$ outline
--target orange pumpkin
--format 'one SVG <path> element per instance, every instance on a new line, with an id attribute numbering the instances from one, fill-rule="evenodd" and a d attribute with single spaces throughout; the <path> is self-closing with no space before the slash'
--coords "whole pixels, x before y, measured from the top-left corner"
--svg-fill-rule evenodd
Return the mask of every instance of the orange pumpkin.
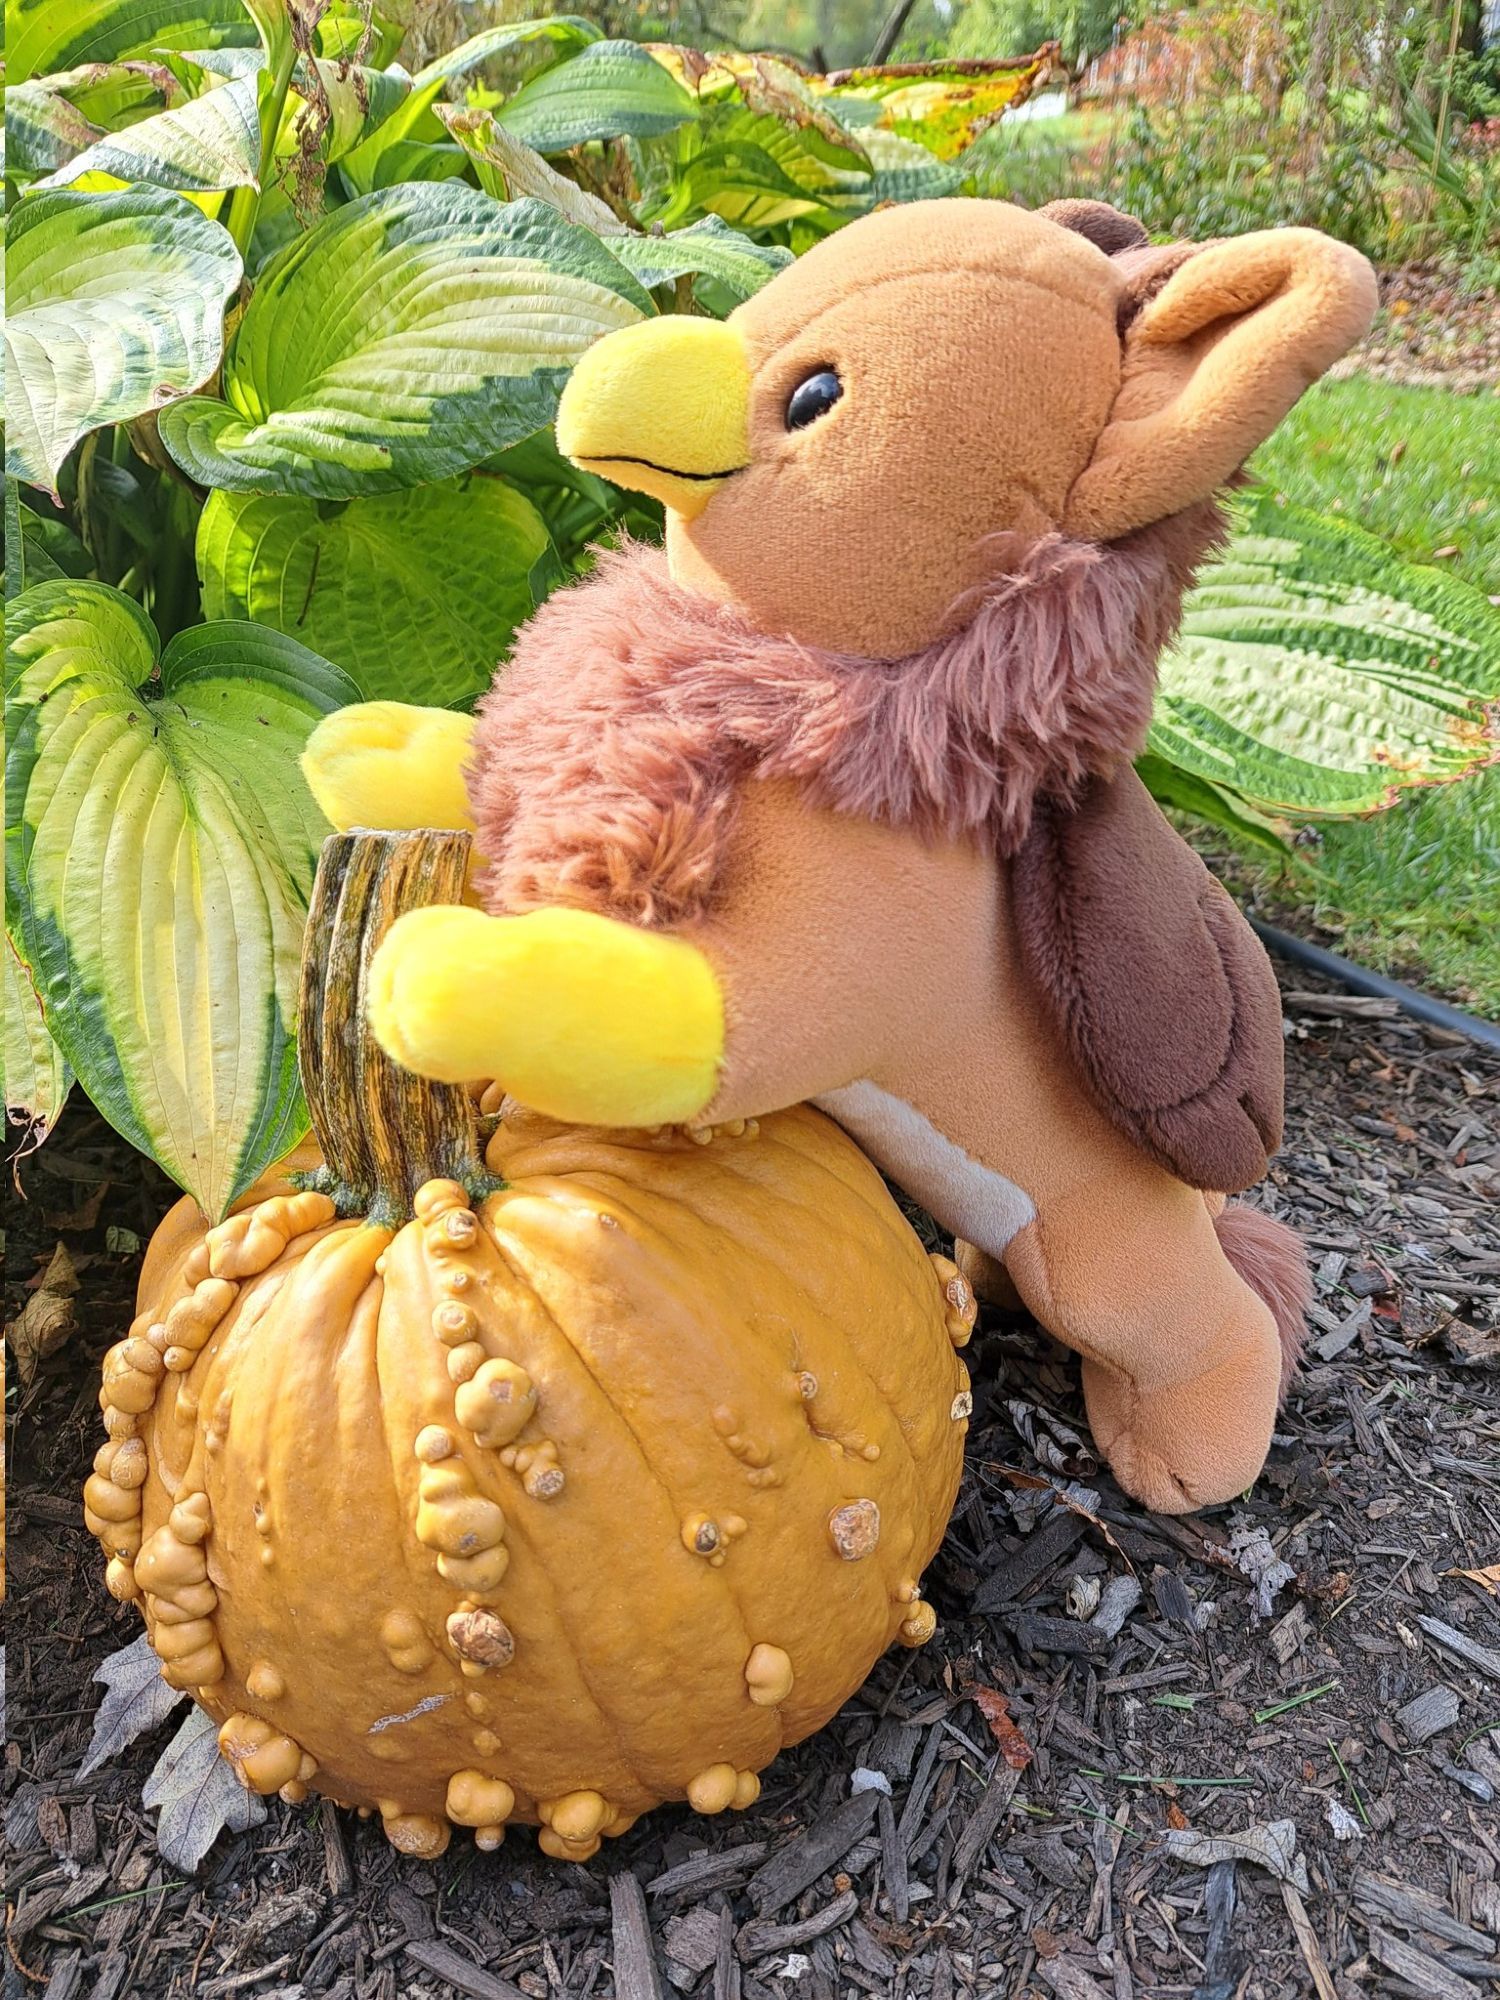
<path id="1" fill-rule="evenodd" d="M 625 1133 L 568 1128 L 508 1105 L 489 1118 L 481 1166 L 473 1100 L 395 1069 L 362 1032 L 362 974 L 378 937 L 403 906 L 461 893 L 462 836 L 341 836 L 328 843 L 310 922 L 302 1033 L 307 1093 L 326 1166 L 311 1145 L 214 1229 L 183 1201 L 152 1240 L 130 1335 L 106 1356 L 101 1401 L 108 1435 L 84 1494 L 115 1596 L 139 1602 L 165 1674 L 221 1721 L 220 1748 L 250 1787 L 377 1809 L 398 1847 L 434 1855 L 456 1822 L 493 1847 L 509 1821 L 540 1823 L 547 1853 L 581 1860 L 657 1801 L 685 1798 L 703 1813 L 749 1804 L 766 1763 L 828 1719 L 891 1642 L 921 1643 L 934 1627 L 918 1586 L 956 1495 L 969 1397 L 956 1346 L 973 1326 L 973 1296 L 951 1263 L 926 1256 L 870 1165 L 836 1126 L 806 1107 L 716 1132 Z"/>

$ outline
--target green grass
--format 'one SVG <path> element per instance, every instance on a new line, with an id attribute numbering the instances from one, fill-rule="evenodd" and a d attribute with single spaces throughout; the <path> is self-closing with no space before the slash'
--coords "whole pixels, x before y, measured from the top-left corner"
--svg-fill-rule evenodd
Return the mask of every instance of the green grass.
<path id="1" fill-rule="evenodd" d="M 1412 794 L 1399 806 L 1364 820 L 1326 824 L 1278 879 L 1246 853 L 1237 872 L 1264 890 L 1269 900 L 1333 933 L 1346 956 L 1452 995 L 1483 1014 L 1500 1016 L 1500 770 L 1491 769 L 1465 782 Z M 1459 395 L 1437 388 L 1400 387 L 1356 378 L 1315 386 L 1252 463 L 1256 474 L 1300 504 L 1349 516 L 1411 557 L 1439 563 L 1492 595 L 1500 595 L 1500 408 L 1494 395 Z"/>
<path id="2" fill-rule="evenodd" d="M 1410 559 L 1430 563 L 1441 549 L 1458 551 L 1438 558 L 1443 566 L 1493 595 L 1500 594 L 1500 400 L 1492 395 L 1459 395 L 1439 388 L 1403 387 L 1357 377 L 1320 384 L 1307 394 L 1251 464 L 1254 472 L 1298 503 L 1324 512 L 1341 513 L 1392 543 Z"/>

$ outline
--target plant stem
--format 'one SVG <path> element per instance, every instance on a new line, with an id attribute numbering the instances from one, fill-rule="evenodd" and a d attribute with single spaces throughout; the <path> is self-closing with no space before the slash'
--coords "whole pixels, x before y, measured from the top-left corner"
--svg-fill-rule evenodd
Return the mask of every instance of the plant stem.
<path id="1" fill-rule="evenodd" d="M 295 44 L 289 31 L 271 79 L 269 94 L 260 105 L 261 144 L 257 186 L 236 188 L 232 196 L 226 225 L 243 258 L 247 256 L 262 196 L 274 166 L 276 144 L 297 55 Z"/>
<path id="2" fill-rule="evenodd" d="M 375 1042 L 366 1023 L 369 961 L 392 922 L 410 908 L 461 901 L 470 843 L 467 833 L 422 830 L 399 833 L 362 832 L 332 836 L 324 843 L 310 904 L 304 948 L 299 1025 L 299 1061 L 310 1117 L 326 1166 L 314 1183 L 332 1196 L 343 1214 L 358 1214 L 394 1227 L 409 1218 L 416 1190 L 431 1179 L 457 1179 L 476 1196 L 498 1185 L 482 1169 L 474 1105 L 465 1089 L 432 1082 L 401 1067 Z"/>

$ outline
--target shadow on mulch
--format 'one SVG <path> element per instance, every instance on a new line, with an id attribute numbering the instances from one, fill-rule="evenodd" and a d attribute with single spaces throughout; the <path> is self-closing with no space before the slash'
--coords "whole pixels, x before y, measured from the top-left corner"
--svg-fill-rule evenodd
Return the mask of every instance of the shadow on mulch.
<path id="1" fill-rule="evenodd" d="M 62 1241 L 78 1269 L 77 1333 L 11 1401 L 10 1736 L 5 1751 L 9 1916 L 2 2000 L 149 2000 L 244 1993 L 266 2000 L 391 2000 L 463 1993 L 477 2000 L 649 2000 L 675 1989 L 717 2000 L 1057 1996 L 1064 2000 L 1284 2000 L 1374 1993 L 1479 2000 L 1500 1978 L 1500 1601 L 1464 1575 L 1500 1561 L 1500 1064 L 1476 1048 L 1306 985 L 1287 1000 L 1290 1132 L 1262 1201 L 1303 1228 L 1318 1272 L 1311 1350 L 1262 1480 L 1247 1501 L 1184 1521 L 1153 1520 L 1127 1501 L 1087 1453 L 1073 1363 L 1026 1322 L 990 1318 L 972 1345 L 976 1402 L 964 1493 L 928 1582 L 942 1625 L 927 1649 L 886 1659 L 829 1729 L 771 1767 L 757 1808 L 715 1821 L 663 1809 L 584 1868 L 544 1862 L 525 1833 L 486 1857 L 460 1839 L 436 1865 L 396 1855 L 378 1831 L 323 1807 L 273 1808 L 264 1827 L 219 1843 L 194 1881 L 160 1863 L 139 1795 L 163 1732 L 80 1783 L 102 1659 L 137 1636 L 137 1619 L 107 1599 L 76 1496 L 97 1442 L 97 1362 L 130 1318 L 139 1252 L 171 1191 L 83 1106 L 23 1171 L 27 1203 L 10 1202 L 11 1314 Z M 1289 1879 L 1193 1839 L 1291 1821 Z M 1258 1619 L 1247 1567 L 1268 1541 L 1293 1573 Z M 992 1691 L 1002 1695 L 1025 1747 L 997 1754 Z M 1074 1511 L 1037 1480 L 1085 1489 Z M 877 1773 L 876 1789 L 850 1792 L 855 1770 Z"/>

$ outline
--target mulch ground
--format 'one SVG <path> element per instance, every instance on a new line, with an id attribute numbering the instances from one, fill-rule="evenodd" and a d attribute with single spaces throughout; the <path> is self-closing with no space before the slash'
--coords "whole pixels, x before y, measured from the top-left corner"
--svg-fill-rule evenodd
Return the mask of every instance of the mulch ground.
<path id="1" fill-rule="evenodd" d="M 1335 377 L 1356 373 L 1411 386 L 1443 387 L 1462 392 L 1492 392 L 1500 378 L 1500 326 L 1493 290 L 1465 286 L 1460 266 L 1416 263 L 1380 272 L 1380 309 L 1368 338 L 1331 371 Z"/>
<path id="2" fill-rule="evenodd" d="M 1263 1200 L 1305 1230 L 1318 1272 L 1312 1348 L 1262 1479 L 1247 1501 L 1188 1520 L 1154 1520 L 1125 1500 L 1088 1453 L 1072 1362 L 1025 1321 L 989 1317 L 971 1347 L 976 1403 L 964 1493 L 928 1586 L 942 1622 L 930 1647 L 886 1659 L 830 1728 L 771 1767 L 757 1808 L 710 1822 L 663 1809 L 584 1867 L 545 1862 L 524 1832 L 487 1857 L 460 1838 L 436 1865 L 398 1856 L 375 1829 L 320 1806 L 273 1809 L 263 1827 L 220 1840 L 193 1881 L 162 1865 L 139 1794 L 167 1730 L 80 1783 L 102 1659 L 137 1636 L 136 1618 L 107 1599 L 76 1495 L 97 1440 L 97 1361 L 129 1318 L 138 1251 L 169 1193 L 86 1109 L 77 1107 L 23 1175 L 28 1201 L 11 1204 L 11 1314 L 61 1241 L 78 1267 L 77 1330 L 11 1401 L 10 1735 L 5 1751 L 9 1902 L 2 2000 L 146 2000 L 248 1993 L 260 2000 L 658 1996 L 1093 2000 L 1380 1995 L 1475 2000 L 1500 1988 L 1500 1603 L 1479 1573 L 1500 1561 L 1500 1064 L 1471 1045 L 1308 986 L 1287 995 L 1290 1130 Z M 1289 1572 L 1261 1616 L 1250 1575 L 1275 1552 Z"/>

